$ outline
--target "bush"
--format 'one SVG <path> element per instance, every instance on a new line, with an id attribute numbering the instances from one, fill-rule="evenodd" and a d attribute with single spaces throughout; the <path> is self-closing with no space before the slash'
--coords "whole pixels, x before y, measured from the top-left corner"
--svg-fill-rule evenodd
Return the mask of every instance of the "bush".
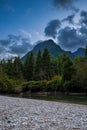
<path id="1" fill-rule="evenodd" d="M 35 92 L 45 91 L 46 85 L 46 81 L 28 81 L 30 82 L 26 82 L 22 84 L 22 92 L 28 92 L 26 91 Z"/>
<path id="2" fill-rule="evenodd" d="M 83 84 L 84 83 L 79 80 L 77 79 L 72 79 L 69 81 L 65 81 L 64 86 L 64 88 L 65 92 L 70 93 L 68 92 L 74 93 L 78 93 L 87 92 L 86 87 L 83 87 L 86 86 L 86 85 L 83 86 Z M 83 82 L 85 83 L 87 82 Z"/>
<path id="3" fill-rule="evenodd" d="M 50 92 L 55 91 L 62 91 L 63 88 L 61 87 L 63 86 L 62 83 L 62 77 L 61 76 L 57 76 L 52 79 L 53 80 L 47 81 L 47 83 L 46 87 L 47 91 L 52 91 Z"/>
<path id="4" fill-rule="evenodd" d="M 11 79 L 10 79 L 6 76 L 1 78 L 0 76 L 0 92 L 3 93 L 13 93 L 15 90 L 14 89 L 16 85 L 15 81 Z"/>

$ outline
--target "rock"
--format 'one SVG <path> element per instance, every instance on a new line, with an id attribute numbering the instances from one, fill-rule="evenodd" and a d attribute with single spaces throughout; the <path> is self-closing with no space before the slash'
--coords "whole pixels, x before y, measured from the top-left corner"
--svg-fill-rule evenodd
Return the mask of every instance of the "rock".
<path id="1" fill-rule="evenodd" d="M 81 105 L 65 103 L 52 102 L 46 101 L 42 101 L 29 99 L 15 98 L 10 97 L 0 96 L 0 130 L 87 130 L 87 105 Z"/>

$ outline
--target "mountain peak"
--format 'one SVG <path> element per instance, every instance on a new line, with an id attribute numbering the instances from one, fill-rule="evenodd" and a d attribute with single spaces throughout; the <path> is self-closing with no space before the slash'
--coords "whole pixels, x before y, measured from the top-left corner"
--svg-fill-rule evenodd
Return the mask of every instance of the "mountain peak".
<path id="1" fill-rule="evenodd" d="M 59 54 L 64 53 L 68 54 L 71 58 L 74 58 L 76 56 L 84 56 L 84 49 L 80 49 L 79 51 L 79 48 L 76 52 L 72 53 L 69 51 L 64 51 L 63 48 L 62 50 L 60 46 L 55 43 L 52 39 L 47 39 L 49 40 L 42 41 L 37 44 L 32 50 L 33 51 L 31 51 L 25 55 L 22 59 L 24 62 L 26 58 L 31 52 L 36 56 L 39 50 L 40 50 L 43 55 L 43 53 L 45 48 L 47 48 L 49 52 L 52 56 L 53 57 L 57 57 Z"/>
<path id="2" fill-rule="evenodd" d="M 43 53 L 45 48 L 47 48 L 50 54 L 54 57 L 55 57 L 59 54 L 64 52 L 65 51 L 61 49 L 52 39 L 47 39 L 49 40 L 42 41 L 37 44 L 32 50 L 33 51 L 31 51 L 25 55 L 22 59 L 25 60 L 26 58 L 31 52 L 36 56 L 39 50 L 40 50 L 43 55 Z"/>
<path id="3" fill-rule="evenodd" d="M 55 42 L 51 39 L 47 39 L 49 40 L 46 40 L 46 42 L 54 43 Z"/>

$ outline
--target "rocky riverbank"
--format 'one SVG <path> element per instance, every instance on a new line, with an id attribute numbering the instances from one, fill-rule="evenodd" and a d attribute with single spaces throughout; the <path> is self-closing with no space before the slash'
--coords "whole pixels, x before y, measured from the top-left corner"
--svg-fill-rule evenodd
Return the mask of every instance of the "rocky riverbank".
<path id="1" fill-rule="evenodd" d="M 10 97 L 0 96 L 0 130 L 87 130 L 87 105 L 81 105 L 75 104 L 63 103 L 44 101 L 34 100 L 30 99 L 14 98 Z"/>

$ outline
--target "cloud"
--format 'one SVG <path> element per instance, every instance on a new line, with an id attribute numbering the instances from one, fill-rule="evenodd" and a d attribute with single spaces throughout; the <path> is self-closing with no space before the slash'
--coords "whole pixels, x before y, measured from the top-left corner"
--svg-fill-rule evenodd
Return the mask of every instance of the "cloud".
<path id="1" fill-rule="evenodd" d="M 71 14 L 73 15 L 69 15 L 66 19 L 65 17 L 62 21 L 63 22 L 67 21 L 69 24 L 74 24 L 74 20 L 73 20 L 75 16 L 75 14 Z"/>
<path id="2" fill-rule="evenodd" d="M 18 54 L 20 56 L 28 52 L 32 47 L 33 46 L 29 43 L 28 39 L 24 38 L 23 39 L 19 39 L 21 40 L 16 42 L 16 43 L 9 47 L 10 51 L 9 52 L 13 54 Z"/>
<path id="3" fill-rule="evenodd" d="M 53 6 L 59 9 L 60 8 L 66 9 L 70 9 L 76 12 L 79 10 L 75 7 L 73 5 L 75 1 L 76 0 L 53 0 Z"/>
<path id="4" fill-rule="evenodd" d="M 8 54 L 13 56 L 14 55 L 22 56 L 23 55 L 28 52 L 28 51 L 32 49 L 33 46 L 31 44 L 29 39 L 20 35 L 8 35 L 8 37 L 9 38 L 0 40 L 0 52 L 1 58 L 6 57 L 7 54 L 8 56 Z"/>
<path id="5" fill-rule="evenodd" d="M 14 44 L 19 43 L 19 42 L 22 37 L 21 35 L 15 35 L 9 34 L 11 35 L 8 35 L 9 46 Z"/>
<path id="6" fill-rule="evenodd" d="M 81 34 L 87 35 L 87 27 L 85 26 L 81 26 L 82 27 L 78 30 L 82 33 Z"/>
<path id="7" fill-rule="evenodd" d="M 57 20 L 53 20 L 48 23 L 45 29 L 45 31 L 44 31 L 46 36 L 51 37 L 55 39 L 57 34 L 57 32 L 61 25 L 60 21 L 56 19 Z"/>
<path id="8" fill-rule="evenodd" d="M 5 40 L 0 40 L 0 46 L 5 46 L 5 47 L 9 45 L 9 40 L 7 39 Z"/>
<path id="9" fill-rule="evenodd" d="M 87 40 L 85 35 L 82 34 L 84 33 L 80 34 L 77 29 L 69 27 L 65 27 L 65 28 L 60 30 L 59 33 L 58 38 L 58 42 L 61 47 L 67 50 L 69 50 L 73 51 L 79 48 L 80 47 L 85 47 L 87 44 Z"/>
<path id="10" fill-rule="evenodd" d="M 81 11 L 80 16 L 81 16 L 80 23 L 87 26 L 87 11 Z"/>
<path id="11" fill-rule="evenodd" d="M 61 47 L 62 48 L 69 51 L 74 51 L 81 47 L 83 47 L 87 46 L 87 11 L 81 11 L 80 13 L 80 17 L 79 19 L 81 20 L 78 20 L 78 23 L 74 23 L 74 21 L 76 18 L 75 16 L 77 15 L 73 14 L 72 14 L 68 16 L 62 20 L 61 19 L 61 23 L 60 20 L 58 26 L 56 22 L 58 21 L 54 22 L 55 20 L 50 21 L 45 29 L 45 35 L 49 37 L 56 38 L 57 36 L 57 42 Z M 64 26 L 63 22 L 68 22 L 68 24 L 65 24 Z"/>
<path id="12" fill-rule="evenodd" d="M 40 42 L 41 41 L 46 40 L 46 37 L 39 32 L 36 32 L 36 35 Z"/>
<path id="13" fill-rule="evenodd" d="M 23 29 L 18 30 L 23 34 L 24 37 L 31 39 L 32 37 L 32 35 L 28 32 Z"/>
<path id="14" fill-rule="evenodd" d="M 28 52 L 28 47 L 25 43 L 25 46 L 24 44 L 22 45 L 15 45 L 10 47 L 10 51 L 9 52 L 13 54 L 16 54 L 20 55 L 25 53 Z M 25 50 L 26 48 L 26 52 Z"/>
<path id="15" fill-rule="evenodd" d="M 2 46 L 0 46 L 0 56 L 4 51 L 5 53 L 5 48 Z"/>

